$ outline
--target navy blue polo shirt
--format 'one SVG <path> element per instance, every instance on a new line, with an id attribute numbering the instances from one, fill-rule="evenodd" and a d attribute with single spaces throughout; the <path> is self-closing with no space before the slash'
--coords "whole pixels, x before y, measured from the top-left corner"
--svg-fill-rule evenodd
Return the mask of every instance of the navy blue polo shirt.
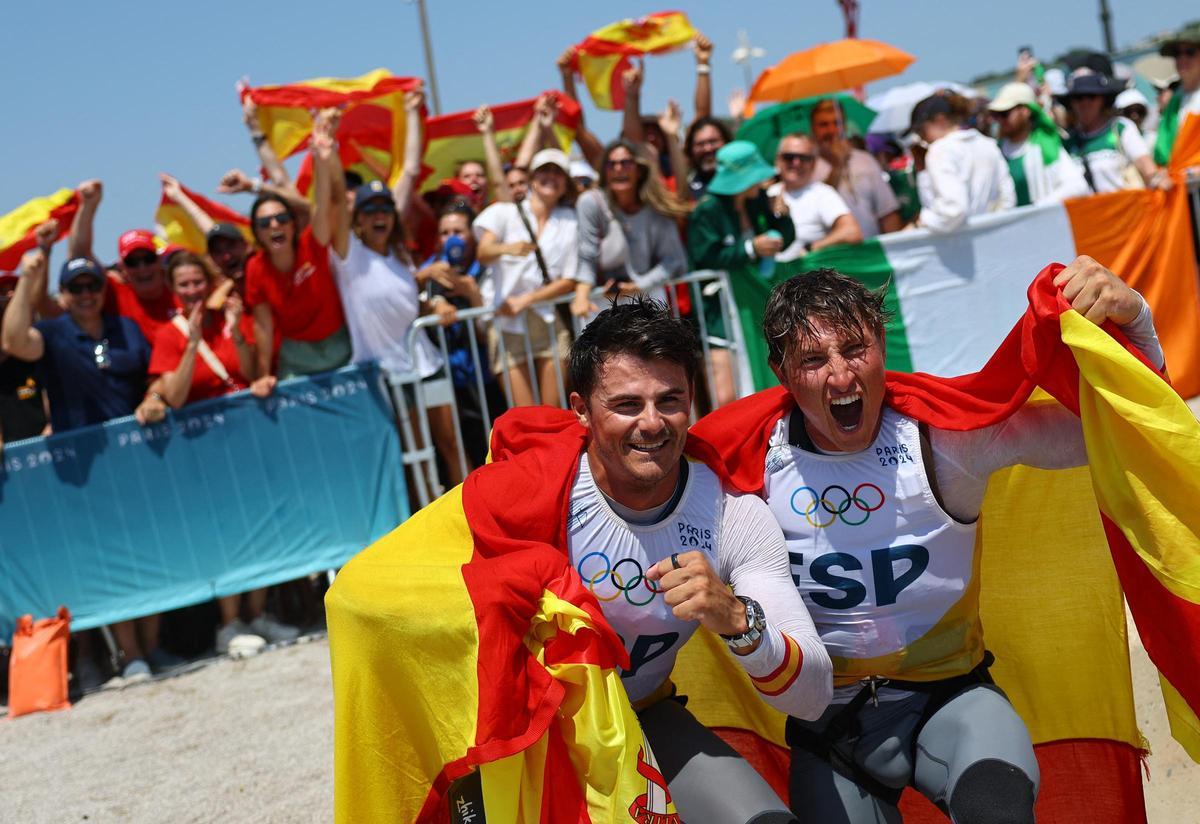
<path id="1" fill-rule="evenodd" d="M 39 364 L 43 386 L 48 394 L 52 426 L 56 433 L 132 414 L 145 394 L 151 347 L 134 322 L 122 316 L 102 314 L 103 330 L 100 340 L 93 338 L 78 326 L 68 313 L 57 318 L 38 321 L 35 325 L 45 341 L 44 355 Z M 106 364 L 103 368 L 97 362 L 97 346 L 103 343 L 107 353 Z"/>

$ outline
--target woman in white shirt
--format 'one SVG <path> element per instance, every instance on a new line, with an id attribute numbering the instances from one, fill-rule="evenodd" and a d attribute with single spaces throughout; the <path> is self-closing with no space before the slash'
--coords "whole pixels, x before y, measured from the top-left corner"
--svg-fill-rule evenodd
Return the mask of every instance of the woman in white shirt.
<path id="1" fill-rule="evenodd" d="M 923 153 L 915 147 L 914 156 L 917 160 L 917 184 L 922 207 L 917 224 L 936 232 L 951 232 L 961 227 L 970 216 L 1013 208 L 1016 203 L 1015 187 L 1005 159 L 996 142 L 972 128 L 962 127 L 970 112 L 970 105 L 964 97 L 948 92 L 940 92 L 921 101 L 914 108 L 911 128 L 927 146 Z"/>
<path id="2" fill-rule="evenodd" d="M 569 176 L 569 161 L 564 153 L 556 149 L 542 149 L 532 160 L 528 195 L 519 203 L 493 203 L 476 218 L 473 228 L 478 240 L 477 260 L 491 267 L 491 275 L 482 286 L 483 304 L 495 307 L 496 317 L 489 335 L 491 362 L 497 375 L 507 380 L 513 405 L 559 405 L 558 374 L 565 374 L 564 363 L 570 343 L 570 332 L 550 306 L 533 304 L 573 292 L 577 276 L 578 258 L 578 227 L 573 205 L 574 189 Z M 539 396 L 535 398 L 526 352 L 525 334 L 529 339 Z"/>
<path id="3" fill-rule="evenodd" d="M 1114 104 L 1119 91 L 1117 83 L 1106 75 L 1081 69 L 1070 78 L 1065 99 L 1070 109 L 1074 123 L 1066 143 L 1068 150 L 1079 164 L 1092 191 L 1102 193 L 1142 187 L 1154 179 L 1158 169 L 1151 156 L 1150 148 L 1133 122 L 1115 113 Z"/>
<path id="4" fill-rule="evenodd" d="M 447 471 L 446 480 L 453 487 L 463 480 L 450 401 L 450 384 L 444 373 L 442 357 L 426 333 L 416 333 L 410 350 L 410 330 L 415 320 L 429 309 L 420 299 L 421 285 L 432 278 L 449 276 L 449 265 L 437 262 L 416 273 L 404 241 L 400 211 L 411 190 L 414 175 L 419 171 L 420 129 L 411 127 L 405 156 L 416 161 L 407 164 L 394 192 L 379 180 L 360 185 L 354 193 L 353 208 L 348 214 L 340 185 L 334 195 L 336 217 L 332 242 L 334 270 L 351 339 L 352 362 L 378 361 L 394 390 L 394 401 L 411 409 L 415 403 L 414 385 L 420 380 L 428 412 L 430 433 Z M 330 164 L 329 179 L 343 181 L 343 174 L 336 150 L 323 161 L 317 151 L 315 161 Z M 421 95 L 409 92 L 404 103 L 412 112 L 420 108 Z M 314 133 L 314 147 L 327 137 Z M 419 429 L 414 433 L 420 448 Z"/>

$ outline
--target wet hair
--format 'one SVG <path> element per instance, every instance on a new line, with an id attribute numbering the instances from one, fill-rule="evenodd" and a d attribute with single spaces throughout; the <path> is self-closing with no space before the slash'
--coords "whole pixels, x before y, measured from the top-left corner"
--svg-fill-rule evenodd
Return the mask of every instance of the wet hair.
<path id="1" fill-rule="evenodd" d="M 690 386 L 694 384 L 700 365 L 698 340 L 689 325 L 673 315 L 663 302 L 643 296 L 635 296 L 629 301 L 615 304 L 604 310 L 582 331 L 571 346 L 567 368 L 569 384 L 586 402 L 593 392 L 603 365 L 610 358 L 625 354 L 648 361 L 663 360 L 683 367 Z"/>
<path id="2" fill-rule="evenodd" d="M 696 133 L 705 126 L 711 126 L 717 129 L 726 144 L 733 140 L 733 136 L 729 128 L 723 121 L 711 116 L 704 116 L 696 119 L 688 128 L 685 136 L 684 153 L 689 162 L 693 162 L 693 151 Z"/>
<path id="3" fill-rule="evenodd" d="M 258 195 L 253 202 L 249 212 L 249 217 L 254 238 L 256 245 L 263 246 L 258 238 L 259 229 L 256 224 L 257 214 L 261 207 L 270 202 L 279 203 L 291 218 L 291 223 L 294 228 L 293 237 L 293 247 L 298 243 L 300 232 L 295 211 L 287 201 L 277 194 L 264 192 Z"/>
<path id="4" fill-rule="evenodd" d="M 692 210 L 693 204 L 680 198 L 668 189 L 665 183 L 653 168 L 647 150 L 622 137 L 605 146 L 599 174 L 598 184 L 608 201 L 611 209 L 615 209 L 616 205 L 608 189 L 608 161 L 613 152 L 623 148 L 632 155 L 638 171 L 637 193 L 638 201 L 660 214 L 673 220 L 686 217 Z"/>
<path id="5" fill-rule="evenodd" d="M 763 333 L 769 348 L 768 361 L 777 367 L 782 366 L 799 341 L 815 337 L 814 325 L 820 322 L 838 332 L 860 334 L 871 331 L 882 341 L 886 324 L 891 317 L 884 305 L 886 287 L 873 291 L 857 280 L 827 267 L 813 271 L 796 275 L 775 287 L 771 293 L 764 312 Z"/>
<path id="6" fill-rule="evenodd" d="M 216 282 L 217 273 L 205 259 L 187 250 L 180 250 L 171 255 L 167 263 L 165 271 L 167 285 L 174 290 L 174 278 L 176 270 L 184 266 L 195 266 L 200 268 L 210 286 Z"/>

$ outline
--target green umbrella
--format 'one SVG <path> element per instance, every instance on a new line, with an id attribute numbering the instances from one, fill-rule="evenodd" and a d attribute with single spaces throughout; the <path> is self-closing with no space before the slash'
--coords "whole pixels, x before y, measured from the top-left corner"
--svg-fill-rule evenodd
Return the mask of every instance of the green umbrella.
<path id="1" fill-rule="evenodd" d="M 851 135 L 865 135 L 876 113 L 849 94 L 840 93 L 832 95 L 823 95 L 787 102 L 764 109 L 742 124 L 736 135 L 736 139 L 749 141 L 756 145 L 765 160 L 773 163 L 779 140 L 786 135 L 796 132 L 811 133 L 811 110 L 821 101 L 831 97 L 838 101 L 844 114 L 846 131 Z"/>

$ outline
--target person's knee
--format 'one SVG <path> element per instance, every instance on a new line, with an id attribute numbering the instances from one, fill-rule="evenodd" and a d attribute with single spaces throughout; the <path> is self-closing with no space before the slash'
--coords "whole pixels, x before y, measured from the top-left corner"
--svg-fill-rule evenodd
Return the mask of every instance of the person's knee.
<path id="1" fill-rule="evenodd" d="M 1036 791 L 1033 780 L 1018 767 L 998 759 L 985 759 L 970 765 L 958 779 L 949 800 L 948 809 L 955 824 L 1033 824 Z"/>

